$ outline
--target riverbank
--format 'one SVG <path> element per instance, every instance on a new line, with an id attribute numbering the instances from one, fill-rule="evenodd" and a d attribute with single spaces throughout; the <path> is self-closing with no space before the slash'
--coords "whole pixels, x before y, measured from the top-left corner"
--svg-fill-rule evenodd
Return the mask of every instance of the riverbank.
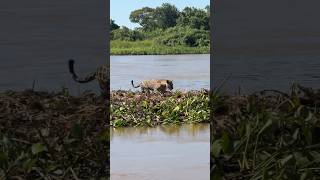
<path id="1" fill-rule="evenodd" d="M 187 54 L 209 54 L 210 52 L 210 48 L 208 47 L 190 47 L 178 45 L 174 46 L 169 46 L 161 45 L 156 43 L 152 40 L 132 41 L 131 41 L 114 40 L 110 42 L 111 55 L 166 55 Z"/>
<path id="2" fill-rule="evenodd" d="M 318 179 L 320 175 L 320 111 L 319 107 L 320 103 L 320 90 L 316 90 L 294 85 L 289 94 L 278 91 L 264 91 L 253 94 L 233 97 L 222 95 L 217 93 L 213 94 L 211 111 L 213 119 L 211 127 L 211 174 L 213 179 L 289 179 L 293 178 L 300 179 Z"/>

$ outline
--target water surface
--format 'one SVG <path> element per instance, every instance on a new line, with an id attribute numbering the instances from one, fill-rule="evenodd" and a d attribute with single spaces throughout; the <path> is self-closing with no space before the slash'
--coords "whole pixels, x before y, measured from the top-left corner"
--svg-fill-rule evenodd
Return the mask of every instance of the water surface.
<path id="1" fill-rule="evenodd" d="M 212 69 L 213 85 L 218 83 L 231 74 L 232 75 L 225 87 L 226 91 L 233 92 L 237 91 L 238 86 L 242 87 L 243 91 L 251 92 L 256 90 L 269 89 L 288 90 L 291 84 L 294 82 L 320 89 L 320 23 L 317 23 L 320 15 L 319 7 L 320 1 L 316 0 L 308 0 L 304 1 L 294 0 L 267 0 L 263 1 L 249 0 L 229 0 L 217 2 L 214 20 L 214 39 L 215 56 L 213 54 Z"/>
<path id="2" fill-rule="evenodd" d="M 305 86 L 316 88 L 320 88 L 320 53 L 312 52 L 307 52 L 299 54 L 295 53 L 281 55 L 277 54 L 258 55 L 254 54 L 246 55 L 222 55 L 214 58 L 213 65 L 214 66 L 212 79 L 214 84 L 219 84 L 227 78 L 227 80 L 223 87 L 224 92 L 236 93 L 240 86 L 242 92 L 247 93 L 265 89 L 275 89 L 284 91 L 288 91 L 290 87 L 293 83 L 298 83 Z"/>
<path id="3" fill-rule="evenodd" d="M 210 83 L 210 54 L 205 54 L 203 55 L 160 55 L 126 56 L 111 56 L 111 89 L 120 89 L 124 90 L 133 89 L 131 85 L 131 79 L 137 84 L 142 80 L 149 79 L 168 79 L 173 80 L 174 89 L 188 90 L 193 89 L 199 89 L 204 88 L 209 89 Z"/>
<path id="4" fill-rule="evenodd" d="M 76 84 L 72 79 L 68 71 L 68 61 L 71 57 L 76 60 L 76 70 L 79 75 L 84 75 L 96 69 L 98 65 L 106 62 L 108 58 L 106 51 L 107 46 L 105 41 L 107 33 L 105 29 L 107 13 L 105 6 L 106 1 L 68 0 L 59 1 L 53 0 L 44 0 L 46 1 L 32 0 L 25 1 L 17 0 L 5 0 L 0 2 L 0 20 L 1 24 L 0 39 L 0 91 L 5 90 L 22 90 L 27 88 L 31 88 L 34 80 L 36 90 L 60 90 L 62 86 L 68 87 L 73 92 L 77 92 L 87 89 L 97 89 L 96 83 L 91 83 L 83 85 Z"/>
<path id="5" fill-rule="evenodd" d="M 111 180 L 176 180 L 180 179 L 187 180 L 206 180 L 210 179 L 210 160 L 209 156 L 210 152 L 210 133 L 209 124 L 196 124 L 194 125 L 172 126 L 165 127 L 159 126 L 154 128 L 142 127 L 119 128 L 111 129 L 110 155 L 111 171 Z"/>

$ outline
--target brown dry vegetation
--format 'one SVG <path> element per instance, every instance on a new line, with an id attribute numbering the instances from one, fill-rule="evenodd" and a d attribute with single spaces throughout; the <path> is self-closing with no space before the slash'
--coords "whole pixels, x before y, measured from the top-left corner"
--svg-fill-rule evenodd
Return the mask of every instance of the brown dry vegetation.
<path id="1" fill-rule="evenodd" d="M 108 159 L 109 161 L 109 129 L 105 114 L 107 114 L 105 102 L 102 99 L 91 93 L 86 93 L 78 97 L 71 96 L 65 91 L 57 93 L 38 92 L 27 90 L 20 92 L 7 91 L 0 94 L 0 179 L 70 179 L 108 178 L 109 170 Z"/>

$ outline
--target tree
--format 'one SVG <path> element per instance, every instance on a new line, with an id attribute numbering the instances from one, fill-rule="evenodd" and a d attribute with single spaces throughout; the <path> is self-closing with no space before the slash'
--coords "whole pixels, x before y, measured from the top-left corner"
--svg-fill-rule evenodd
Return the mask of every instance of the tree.
<path id="1" fill-rule="evenodd" d="M 134 23 L 138 23 L 142 28 L 144 30 L 151 31 L 157 29 L 157 28 L 166 29 L 170 27 L 174 27 L 176 24 L 176 22 L 179 17 L 180 13 L 176 7 L 175 6 L 168 3 L 165 3 L 161 5 L 163 6 L 158 7 L 155 9 L 147 7 L 144 7 L 131 12 L 129 17 L 130 21 Z"/>
<path id="2" fill-rule="evenodd" d="M 155 13 L 155 20 L 158 28 L 165 29 L 176 26 L 176 22 L 180 15 L 180 13 L 176 7 L 175 6 L 168 3 L 163 3 L 161 7 L 157 7 L 155 10 L 154 15 Z"/>
<path id="3" fill-rule="evenodd" d="M 198 29 L 209 30 L 209 19 L 208 8 L 206 11 L 201 9 L 199 9 L 192 7 L 186 7 L 181 13 L 179 18 L 177 21 L 177 25 L 181 26 L 183 27 L 188 26 L 192 28 Z"/>
<path id="4" fill-rule="evenodd" d="M 111 31 L 114 30 L 121 28 L 120 27 L 120 26 L 116 24 L 114 20 L 110 19 L 110 25 Z"/>
<path id="5" fill-rule="evenodd" d="M 143 8 L 135 10 L 130 13 L 130 18 L 129 16 L 130 21 L 134 23 L 138 23 L 142 28 L 144 30 L 153 30 L 157 27 L 155 27 L 155 22 L 154 17 L 155 19 L 154 13 L 155 9 L 147 7 L 143 7 Z"/>
<path id="6" fill-rule="evenodd" d="M 205 8 L 207 12 L 207 14 L 210 18 L 210 5 L 207 5 Z"/>
<path id="7" fill-rule="evenodd" d="M 201 30 L 188 27 L 174 26 L 176 27 L 168 28 L 162 36 L 157 37 L 156 42 L 163 45 L 170 46 L 174 46 L 181 45 L 191 47 L 202 47 L 209 46 L 210 42 L 209 37 L 209 31 L 205 30 Z"/>

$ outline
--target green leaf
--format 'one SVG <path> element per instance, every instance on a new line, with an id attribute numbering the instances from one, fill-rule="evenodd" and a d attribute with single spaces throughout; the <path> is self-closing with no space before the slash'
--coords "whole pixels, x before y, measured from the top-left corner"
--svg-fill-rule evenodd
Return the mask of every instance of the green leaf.
<path id="1" fill-rule="evenodd" d="M 272 119 L 268 119 L 268 120 L 264 126 L 260 129 L 259 134 L 260 134 L 267 128 L 271 125 L 272 125 L 272 121 L 273 123 Z"/>
<path id="2" fill-rule="evenodd" d="M 280 160 L 280 162 L 283 166 L 290 161 L 293 157 L 293 155 L 291 154 L 289 155 L 284 158 Z"/>
<path id="3" fill-rule="evenodd" d="M 47 166 L 46 171 L 49 172 L 56 170 L 58 167 L 58 165 L 51 164 Z"/>
<path id="4" fill-rule="evenodd" d="M 308 129 L 310 128 L 304 127 L 303 126 L 303 131 L 305 138 L 309 145 L 312 144 L 312 130 Z"/>
<path id="5" fill-rule="evenodd" d="M 307 172 L 303 172 L 300 176 L 300 180 L 306 180 L 308 175 L 308 173 Z"/>
<path id="6" fill-rule="evenodd" d="M 213 180 L 222 180 L 222 173 L 220 169 L 216 168 L 213 172 L 210 173 L 210 179 Z"/>
<path id="7" fill-rule="evenodd" d="M 3 169 L 7 169 L 4 167 L 7 167 L 8 163 L 8 158 L 6 154 L 2 152 L 0 152 L 0 168 Z"/>
<path id="8" fill-rule="evenodd" d="M 221 143 L 223 152 L 226 153 L 229 151 L 230 147 L 230 140 L 228 134 L 224 131 L 221 138 Z"/>
<path id="9" fill-rule="evenodd" d="M 118 119 L 114 121 L 114 126 L 117 127 L 123 127 L 127 125 L 127 122 L 126 121 L 121 119 Z"/>
<path id="10" fill-rule="evenodd" d="M 297 128 L 293 134 L 292 137 L 294 141 L 298 139 L 299 131 L 301 129 Z"/>
<path id="11" fill-rule="evenodd" d="M 216 157 L 218 157 L 219 156 L 222 149 L 220 142 L 220 140 L 216 140 L 211 146 L 211 153 Z"/>
<path id="12" fill-rule="evenodd" d="M 46 146 L 40 143 L 35 143 L 37 144 L 33 144 L 31 148 L 32 155 L 33 153 L 35 155 L 44 151 L 48 151 L 47 150 Z"/>
<path id="13" fill-rule="evenodd" d="M 180 107 L 178 106 L 176 106 L 173 111 L 179 111 L 180 109 Z"/>
<path id="14" fill-rule="evenodd" d="M 99 139 L 100 141 L 104 141 L 108 142 L 108 141 L 110 138 L 110 132 L 109 131 L 111 130 L 108 129 L 103 130 L 100 134 Z"/>
<path id="15" fill-rule="evenodd" d="M 299 167 L 304 167 L 304 165 L 308 165 L 310 161 L 309 160 L 307 157 L 300 152 L 294 152 L 293 155 L 294 153 L 295 162 L 296 160 L 296 165 Z"/>
<path id="16" fill-rule="evenodd" d="M 34 159 L 27 159 L 23 164 L 22 166 L 25 171 L 30 172 L 32 169 L 36 164 L 36 160 Z"/>
<path id="17" fill-rule="evenodd" d="M 74 137 L 78 139 L 82 139 L 82 138 L 84 135 L 84 129 L 80 123 L 76 123 L 74 124 L 73 125 L 71 131 L 72 137 Z"/>
<path id="18" fill-rule="evenodd" d="M 143 102 L 142 100 L 142 107 L 143 107 L 147 108 L 148 106 L 148 101 L 144 100 Z"/>

